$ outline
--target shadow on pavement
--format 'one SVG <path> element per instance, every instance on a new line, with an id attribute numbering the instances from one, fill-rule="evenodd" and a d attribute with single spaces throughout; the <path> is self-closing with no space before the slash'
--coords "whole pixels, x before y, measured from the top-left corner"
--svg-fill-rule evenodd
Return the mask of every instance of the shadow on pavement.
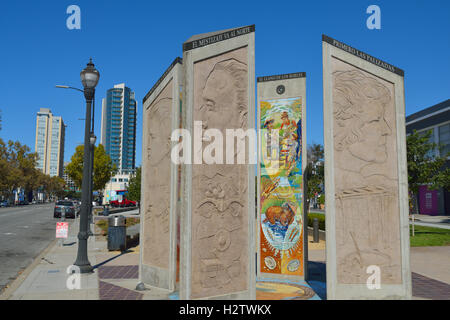
<path id="1" fill-rule="evenodd" d="M 308 261 L 308 280 L 307 282 L 310 286 L 315 292 L 322 300 L 326 300 L 326 264 L 323 262 Z"/>
<path id="2" fill-rule="evenodd" d="M 93 266 L 93 269 L 99 268 L 101 266 L 115 259 L 116 259 L 121 256 L 128 253 L 132 252 L 134 251 L 129 250 L 125 250 L 127 251 L 124 251 L 117 255 L 102 262 Z"/>

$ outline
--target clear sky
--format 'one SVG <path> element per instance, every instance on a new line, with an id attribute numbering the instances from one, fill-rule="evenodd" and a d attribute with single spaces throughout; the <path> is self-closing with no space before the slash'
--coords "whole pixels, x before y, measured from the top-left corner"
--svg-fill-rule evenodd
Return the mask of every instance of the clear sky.
<path id="1" fill-rule="evenodd" d="M 84 98 L 79 92 L 54 88 L 57 83 L 81 87 L 79 75 L 91 56 L 101 75 L 96 94 L 96 135 L 100 139 L 101 100 L 112 85 L 124 82 L 135 92 L 138 103 L 137 146 L 136 164 L 140 166 L 142 154 L 142 99 L 175 57 L 182 56 L 182 43 L 192 35 L 252 24 L 256 24 L 256 76 L 260 76 L 305 71 L 307 75 L 307 142 L 323 143 L 322 90 L 322 54 L 321 35 L 325 34 L 359 49 L 400 68 L 405 71 L 406 115 L 410 114 L 450 98 L 450 1 L 377 1 L 373 0 L 337 1 L 261 1 L 232 0 L 220 1 L 138 1 L 94 0 L 42 1 L 0 1 L 0 77 L 2 121 L 1 139 L 16 140 L 28 145 L 34 152 L 36 113 L 43 107 L 50 108 L 53 114 L 61 116 L 67 125 L 66 134 L 65 161 L 69 161 L 77 145 L 83 141 L 84 131 L 83 121 L 85 110 Z M 81 10 L 81 30 L 69 30 L 66 26 L 67 6 L 77 4 Z M 367 6 L 377 4 L 381 10 L 381 30 L 369 30 L 366 26 Z"/>

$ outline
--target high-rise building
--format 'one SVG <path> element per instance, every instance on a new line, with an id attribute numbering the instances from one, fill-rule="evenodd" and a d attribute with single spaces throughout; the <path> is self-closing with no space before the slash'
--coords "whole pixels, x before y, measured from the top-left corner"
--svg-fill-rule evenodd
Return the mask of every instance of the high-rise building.
<path id="1" fill-rule="evenodd" d="M 42 172 L 51 176 L 56 176 L 63 177 L 63 171 L 65 136 L 65 126 L 62 117 L 58 116 L 54 116 L 48 108 L 41 108 L 37 114 L 36 131 L 35 152 L 37 152 L 39 157 L 37 166 Z"/>
<path id="2" fill-rule="evenodd" d="M 106 98 L 102 99 L 102 113 L 101 136 L 101 142 L 104 146 L 106 151 L 110 156 L 113 163 L 117 166 L 119 174 L 127 174 L 135 171 L 136 135 L 137 103 L 135 99 L 135 94 L 123 83 L 115 86 L 107 91 Z"/>
<path id="3" fill-rule="evenodd" d="M 66 168 L 69 163 L 70 162 L 64 162 L 64 167 L 63 174 L 62 178 L 64 179 L 66 186 L 67 189 L 71 191 L 79 191 L 79 189 L 76 185 L 74 181 L 70 178 L 66 169 Z"/>

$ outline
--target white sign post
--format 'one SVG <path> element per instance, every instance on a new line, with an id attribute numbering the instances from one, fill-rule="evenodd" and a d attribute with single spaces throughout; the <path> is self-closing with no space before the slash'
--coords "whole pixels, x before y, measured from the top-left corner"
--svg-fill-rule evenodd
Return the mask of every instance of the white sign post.
<path id="1" fill-rule="evenodd" d="M 56 238 L 59 238 L 60 240 L 60 246 L 63 246 L 64 242 L 64 238 L 65 240 L 68 236 L 68 231 L 69 225 L 68 227 L 68 222 L 64 222 L 65 220 L 65 209 L 66 208 L 62 207 L 61 216 L 61 222 L 57 222 L 56 229 Z"/>

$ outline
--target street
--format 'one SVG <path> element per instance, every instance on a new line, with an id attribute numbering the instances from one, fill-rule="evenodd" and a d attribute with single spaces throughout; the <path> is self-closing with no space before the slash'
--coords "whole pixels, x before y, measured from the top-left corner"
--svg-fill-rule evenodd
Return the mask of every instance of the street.
<path id="1" fill-rule="evenodd" d="M 49 204 L 19 206 L 21 207 L 0 208 L 0 292 L 10 282 L 16 278 L 19 272 L 27 267 L 40 252 L 46 248 L 55 237 L 55 229 L 56 223 L 60 219 L 53 219 L 54 202 Z M 73 219 L 68 219 L 69 227 Z"/>

